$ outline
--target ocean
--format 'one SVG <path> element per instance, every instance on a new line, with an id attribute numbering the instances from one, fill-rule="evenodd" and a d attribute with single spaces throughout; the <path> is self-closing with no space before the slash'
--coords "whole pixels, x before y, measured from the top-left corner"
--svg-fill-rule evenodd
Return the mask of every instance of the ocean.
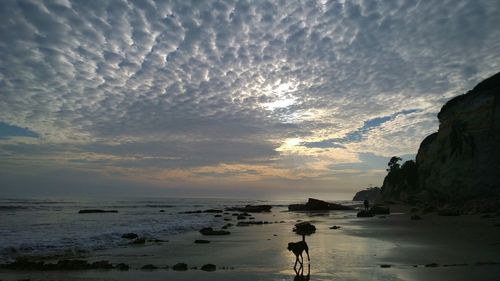
<path id="1" fill-rule="evenodd" d="M 220 228 L 225 222 L 211 213 L 179 214 L 179 212 L 212 209 L 221 209 L 232 206 L 243 206 L 249 204 L 266 204 L 273 205 L 273 211 L 284 210 L 291 201 L 278 201 L 254 200 L 191 198 L 149 198 L 147 199 L 96 200 L 85 199 L 73 200 L 38 199 L 0 199 L 0 263 L 9 262 L 20 256 L 52 256 L 56 255 L 77 256 L 96 250 L 128 246 L 130 242 L 120 237 L 125 233 L 132 232 L 148 239 L 168 239 L 169 235 L 196 230 L 206 227 Z M 84 209 L 93 209 L 116 210 L 118 213 L 103 213 L 79 214 L 78 211 Z"/>

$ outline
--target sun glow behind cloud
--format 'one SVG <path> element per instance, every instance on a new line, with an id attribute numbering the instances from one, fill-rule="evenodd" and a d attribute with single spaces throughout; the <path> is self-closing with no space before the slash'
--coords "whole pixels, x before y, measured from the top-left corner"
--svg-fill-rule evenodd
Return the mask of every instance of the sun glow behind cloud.
<path id="1" fill-rule="evenodd" d="M 436 113 L 446 100 L 465 91 L 500 68 L 500 30 L 499 5 L 496 1 L 459 1 L 453 5 L 440 1 L 413 2 L 409 1 L 252 1 L 104 1 L 98 5 L 90 1 L 24 1 L 5 1 L 0 9 L 0 184 L 15 193 L 19 190 L 33 191 L 33 182 L 49 191 L 66 181 L 68 188 L 89 188 L 84 182 L 91 177 L 96 188 L 120 187 L 131 181 L 140 188 L 171 189 L 180 192 L 223 182 L 226 189 L 263 187 L 292 190 L 323 190 L 351 192 L 370 183 L 380 184 L 388 156 L 415 154 L 422 138 L 437 129 Z"/>

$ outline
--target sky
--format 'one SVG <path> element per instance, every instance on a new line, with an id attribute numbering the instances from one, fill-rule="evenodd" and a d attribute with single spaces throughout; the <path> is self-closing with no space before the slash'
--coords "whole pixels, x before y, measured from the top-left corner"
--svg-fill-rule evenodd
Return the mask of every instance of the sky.
<path id="1" fill-rule="evenodd" d="M 202 197 L 303 198 L 310 197 L 348 199 L 358 190 L 382 184 L 388 159 L 395 155 L 413 159 L 422 139 L 438 129 L 437 113 L 447 100 L 465 92 L 479 82 L 500 70 L 500 1 L 482 0 L 360 1 L 264 1 L 149 1 L 143 0 L 89 1 L 63 0 L 45 1 L 0 1 L 0 196 L 13 197 L 48 196 L 166 196 Z"/>

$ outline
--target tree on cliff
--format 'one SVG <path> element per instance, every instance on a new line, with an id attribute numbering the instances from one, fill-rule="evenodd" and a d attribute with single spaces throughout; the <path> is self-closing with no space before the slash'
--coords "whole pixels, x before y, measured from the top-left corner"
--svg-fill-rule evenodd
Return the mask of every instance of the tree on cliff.
<path id="1" fill-rule="evenodd" d="M 402 158 L 395 156 L 393 156 L 388 163 L 389 168 L 385 170 L 389 171 L 387 172 L 398 170 L 400 168 L 400 164 L 398 162 L 402 160 Z"/>
<path id="2" fill-rule="evenodd" d="M 412 195 L 418 187 L 418 178 L 417 165 L 415 161 L 411 160 L 406 161 L 402 166 L 398 162 L 402 160 L 400 157 L 393 156 L 388 163 L 389 168 L 387 169 L 388 173 L 384 180 L 384 184 L 382 188 L 382 193 L 389 193 L 393 196 L 399 197 L 401 194 Z"/>

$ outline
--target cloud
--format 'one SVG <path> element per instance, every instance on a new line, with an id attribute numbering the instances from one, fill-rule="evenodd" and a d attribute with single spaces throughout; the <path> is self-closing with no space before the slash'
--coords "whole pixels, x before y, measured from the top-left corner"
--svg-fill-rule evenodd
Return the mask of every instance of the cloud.
<path id="1" fill-rule="evenodd" d="M 446 100 L 471 88 L 481 80 L 498 71 L 500 50 L 500 5 L 494 1 L 260 1 L 51 1 L 18 0 L 4 2 L 0 11 L 0 123 L 35 133 L 39 137 L 28 142 L 19 138 L 0 139 L 0 153 L 11 156 L 0 161 L 2 167 L 25 161 L 11 149 L 26 150 L 22 157 L 53 157 L 58 165 L 103 167 L 107 169 L 193 169 L 204 166 L 215 168 L 221 165 L 245 165 L 258 162 L 270 169 L 296 171 L 306 167 L 312 175 L 334 173 L 339 161 L 365 161 L 359 155 L 369 152 L 382 157 L 415 153 L 420 140 L 438 128 L 435 115 Z M 346 180 L 343 184 L 353 186 L 357 183 Z"/>

